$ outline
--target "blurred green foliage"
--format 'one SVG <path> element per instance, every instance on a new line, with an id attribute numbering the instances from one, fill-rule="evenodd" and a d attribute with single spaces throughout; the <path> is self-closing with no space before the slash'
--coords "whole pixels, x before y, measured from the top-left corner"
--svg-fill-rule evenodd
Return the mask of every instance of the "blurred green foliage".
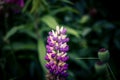
<path id="1" fill-rule="evenodd" d="M 0 33 L 0 50 L 1 48 L 0 57 L 0 80 L 28 80 L 26 79 L 33 80 L 45 80 L 45 75 L 46 71 L 45 66 L 44 66 L 46 62 L 44 59 L 44 57 L 46 53 L 45 44 L 46 46 L 46 39 L 49 31 L 53 29 L 55 29 L 56 25 L 58 25 L 66 27 L 68 36 L 70 38 L 70 42 L 68 43 L 70 47 L 68 54 L 70 58 L 68 62 L 69 66 L 69 70 L 68 71 L 69 75 L 67 79 L 68 80 L 113 80 L 112 75 L 106 73 L 102 75 L 97 75 L 94 68 L 94 64 L 99 60 L 93 60 L 75 59 L 78 58 L 86 58 L 93 57 L 98 58 L 97 53 L 100 48 L 105 48 L 109 50 L 111 54 L 109 55 L 111 56 L 109 62 L 113 71 L 115 75 L 115 77 L 118 77 L 120 73 L 118 63 L 120 48 L 120 39 L 119 34 L 120 36 L 119 20 L 114 20 L 108 12 L 109 12 L 109 8 L 107 8 L 104 5 L 103 1 L 99 1 L 97 2 L 94 0 L 25 0 L 25 5 L 18 13 L 14 12 L 10 7 L 8 10 L 7 6 L 12 7 L 9 5 L 4 5 L 4 10 L 0 10 L 0 28 L 1 26 Z"/>

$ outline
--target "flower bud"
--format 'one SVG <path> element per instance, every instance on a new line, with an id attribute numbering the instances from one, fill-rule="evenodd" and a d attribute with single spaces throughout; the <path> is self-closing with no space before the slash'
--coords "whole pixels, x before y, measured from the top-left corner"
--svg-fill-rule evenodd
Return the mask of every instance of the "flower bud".
<path id="1" fill-rule="evenodd" d="M 110 56 L 109 51 L 104 48 L 100 49 L 98 53 L 98 58 L 99 56 L 100 61 L 105 62 L 107 62 L 108 61 Z"/>
<path id="2" fill-rule="evenodd" d="M 97 74 L 101 74 L 105 72 L 107 67 L 108 66 L 104 63 L 100 61 L 99 61 L 95 63 L 95 66 L 94 66 Z"/>

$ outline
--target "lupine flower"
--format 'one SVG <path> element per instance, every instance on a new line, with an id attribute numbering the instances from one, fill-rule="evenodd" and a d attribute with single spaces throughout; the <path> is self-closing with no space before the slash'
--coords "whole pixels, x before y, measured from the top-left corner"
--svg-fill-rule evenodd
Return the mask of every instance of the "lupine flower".
<path id="1" fill-rule="evenodd" d="M 19 5 L 17 6 L 24 7 L 24 0 L 5 0 L 5 3 Z"/>
<path id="2" fill-rule="evenodd" d="M 69 40 L 69 38 L 67 38 L 66 31 L 66 29 L 62 27 L 60 29 L 59 26 L 56 26 L 56 31 L 53 30 L 49 32 L 49 36 L 47 38 L 47 46 L 46 44 L 47 53 L 45 57 L 45 60 L 47 60 L 46 68 L 48 69 L 48 73 L 46 77 L 47 79 L 48 80 L 65 80 L 65 79 L 68 75 L 67 71 L 68 67 L 68 64 L 65 62 L 70 58 L 67 56 L 67 52 L 69 49 L 69 45 L 68 47 L 67 43 Z"/>

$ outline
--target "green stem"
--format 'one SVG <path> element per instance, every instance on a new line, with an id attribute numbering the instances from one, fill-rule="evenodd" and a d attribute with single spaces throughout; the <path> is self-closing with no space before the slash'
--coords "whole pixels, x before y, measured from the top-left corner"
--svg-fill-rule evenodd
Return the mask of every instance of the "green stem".
<path id="1" fill-rule="evenodd" d="M 111 80 L 110 73 L 109 74 L 109 70 L 110 69 L 106 68 L 107 76 L 108 80 Z M 107 64 L 106 63 L 106 65 L 107 65 Z"/>
<path id="2" fill-rule="evenodd" d="M 97 59 L 98 60 L 100 58 L 89 57 L 87 58 L 75 58 L 78 59 L 93 59 L 93 60 Z"/>
<path id="3" fill-rule="evenodd" d="M 112 75 L 114 80 L 117 80 L 109 64 L 107 62 L 107 66 L 110 71 Z"/>

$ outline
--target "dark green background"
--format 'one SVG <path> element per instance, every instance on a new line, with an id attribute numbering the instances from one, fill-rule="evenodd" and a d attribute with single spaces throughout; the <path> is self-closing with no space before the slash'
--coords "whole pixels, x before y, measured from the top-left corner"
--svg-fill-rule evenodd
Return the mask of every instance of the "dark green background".
<path id="1" fill-rule="evenodd" d="M 70 58 L 67 63 L 69 64 L 69 68 L 68 71 L 69 75 L 67 79 L 68 80 L 114 80 L 112 75 L 109 70 L 109 75 L 105 73 L 98 75 L 95 70 L 94 66 L 97 61 L 100 61 L 98 60 L 79 60 L 75 58 L 86 58 L 93 57 L 97 58 L 98 57 L 97 53 L 100 48 L 105 48 L 109 50 L 110 54 L 110 58 L 108 62 L 117 80 L 118 76 L 119 78 L 120 70 L 119 62 L 120 54 L 120 14 L 119 9 L 120 5 L 118 1 L 116 0 L 61 0 L 25 0 L 25 6 L 21 9 L 16 8 L 14 4 L 12 5 L 7 4 L 5 5 L 1 5 L 5 7 L 0 11 L 0 80 L 45 80 L 45 74 L 46 70 L 44 66 L 46 62 L 45 63 L 44 57 L 46 53 L 45 48 L 46 43 L 46 39 L 50 30 L 55 29 L 55 26 L 58 25 L 63 26 L 67 28 L 68 32 L 67 34 L 70 39 L 71 40 L 67 43 L 70 47 L 68 54 Z M 18 12 L 14 11 L 18 9 Z"/>

